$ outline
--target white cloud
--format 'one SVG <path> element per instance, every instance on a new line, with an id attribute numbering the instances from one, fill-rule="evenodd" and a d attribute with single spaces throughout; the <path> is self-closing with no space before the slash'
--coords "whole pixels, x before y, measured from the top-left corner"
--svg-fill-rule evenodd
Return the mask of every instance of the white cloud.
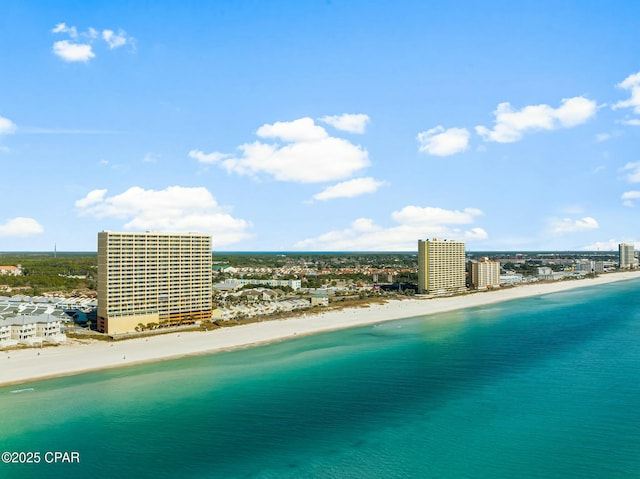
<path id="1" fill-rule="evenodd" d="M 563 218 L 552 218 L 549 223 L 549 230 L 551 234 L 557 235 L 561 235 L 584 231 L 598 229 L 600 224 L 592 217 L 584 217 L 579 219 Z"/>
<path id="2" fill-rule="evenodd" d="M 321 192 L 313 196 L 313 198 L 320 201 L 338 198 L 349 198 L 377 191 L 379 187 L 385 184 L 385 182 L 377 180 L 371 177 L 365 177 L 346 181 L 328 187 Z"/>
<path id="3" fill-rule="evenodd" d="M 123 228 L 140 231 L 153 230 L 172 232 L 199 232 L 212 234 L 215 247 L 236 243 L 251 236 L 247 231 L 252 226 L 250 222 L 232 217 L 216 200 L 206 188 L 172 186 L 162 190 L 148 190 L 138 187 L 133 187 L 118 195 L 106 196 L 107 190 L 96 190 L 89 192 L 87 196 L 75 202 L 81 216 L 91 216 L 99 219 L 112 218 L 124 220 Z"/>
<path id="4" fill-rule="evenodd" d="M 75 202 L 75 206 L 82 209 L 100 203 L 104 201 L 104 197 L 108 190 L 106 189 L 97 189 L 99 190 L 94 190 L 88 193 L 86 197 Z"/>
<path id="5" fill-rule="evenodd" d="M 66 24 L 63 22 L 62 22 L 58 24 L 50 31 L 53 33 L 58 33 L 66 31 Z"/>
<path id="6" fill-rule="evenodd" d="M 633 126 L 640 126 L 640 119 L 629 119 L 625 120 L 622 120 L 617 123 L 619 123 L 624 125 Z"/>
<path id="7" fill-rule="evenodd" d="M 125 45 L 129 40 L 126 34 L 123 30 L 119 30 L 117 34 L 112 30 L 106 29 L 102 31 L 102 36 L 103 40 L 107 43 L 110 49 L 114 49 Z"/>
<path id="8" fill-rule="evenodd" d="M 623 240 L 610 239 L 606 241 L 600 241 L 592 243 L 581 248 L 582 250 L 587 251 L 617 251 L 620 243 L 633 243 L 636 249 L 640 249 L 640 241 L 627 239 Z"/>
<path id="9" fill-rule="evenodd" d="M 608 141 L 614 138 L 619 137 L 622 135 L 622 131 L 618 130 L 608 133 L 604 133 L 596 134 L 595 138 L 596 142 L 603 142 Z"/>
<path id="10" fill-rule="evenodd" d="M 191 150 L 188 155 L 192 158 L 197 160 L 198 162 L 208 164 L 212 164 L 217 162 L 225 158 L 227 158 L 231 155 L 215 152 L 207 154 L 199 150 Z"/>
<path id="11" fill-rule="evenodd" d="M 635 113 L 640 114 L 640 72 L 630 75 L 624 80 L 616 86 L 619 88 L 630 91 L 631 97 L 626 100 L 618 102 L 612 106 L 613 109 L 626 108 L 632 108 Z"/>
<path id="12" fill-rule="evenodd" d="M 146 163 L 155 163 L 158 161 L 159 157 L 157 154 L 149 152 L 150 153 L 146 153 L 143 159 L 143 162 Z"/>
<path id="13" fill-rule="evenodd" d="M 640 161 L 638 162 L 631 162 L 627 164 L 620 170 L 624 172 L 628 172 L 626 176 L 627 181 L 632 183 L 636 183 L 640 182 Z"/>
<path id="14" fill-rule="evenodd" d="M 640 200 L 640 191 L 635 190 L 637 191 L 632 191 L 624 192 L 622 196 L 621 197 L 624 205 L 630 207 L 634 207 L 636 203 L 637 200 Z"/>
<path id="15" fill-rule="evenodd" d="M 422 132 L 417 135 L 417 139 L 419 143 L 419 151 L 424 152 L 436 156 L 449 156 L 464 151 L 468 148 L 469 138 L 470 135 L 467 129 L 461 128 L 455 128 L 445 129 L 440 125 L 436 127 Z"/>
<path id="16" fill-rule="evenodd" d="M 583 97 L 575 97 L 568 99 L 562 99 L 561 106 L 553 110 L 552 117 L 559 121 L 559 126 L 556 121 L 554 123 L 555 127 L 563 127 L 568 128 L 580 125 L 586 122 L 596 114 L 597 108 L 596 102 Z"/>
<path id="17" fill-rule="evenodd" d="M 239 157 L 217 152 L 207 154 L 199 150 L 191 150 L 189 156 L 201 162 L 217 164 L 230 173 L 252 176 L 267 174 L 273 176 L 276 180 L 305 183 L 326 182 L 345 179 L 370 165 L 367 151 L 341 138 L 329 136 L 324 128 L 317 126 L 311 118 L 304 118 L 289 122 L 278 122 L 261 126 L 256 133 L 260 138 L 281 140 L 284 144 L 273 142 L 269 143 L 258 141 L 241 145 L 237 148 L 243 154 Z"/>
<path id="18" fill-rule="evenodd" d="M 262 126 L 257 130 L 256 135 L 262 138 L 277 138 L 286 142 L 299 142 L 321 140 L 329 136 L 325 129 L 315 124 L 313 119 L 307 117 L 288 122 L 277 122 L 273 124 L 266 124 Z"/>
<path id="19" fill-rule="evenodd" d="M 87 31 L 79 33 L 75 26 L 68 26 L 63 22 L 56 25 L 51 31 L 53 34 L 64 34 L 68 36 L 71 41 L 67 40 L 56 41 L 53 45 L 53 53 L 67 62 L 87 62 L 96 56 L 93 50 L 94 41 L 99 38 L 100 34 L 95 28 L 89 27 Z M 125 30 L 120 30 L 116 33 L 110 29 L 103 29 L 101 36 L 111 50 L 121 47 L 127 44 L 134 47 L 135 43 L 134 39 L 126 34 Z"/>
<path id="20" fill-rule="evenodd" d="M 7 134 L 11 134 L 15 132 L 17 128 L 15 124 L 10 120 L 4 117 L 0 116 L 0 135 Z"/>
<path id="21" fill-rule="evenodd" d="M 484 215 L 481 210 L 474 208 L 466 208 L 462 211 L 458 210 L 448 210 L 436 207 L 422 207 L 409 205 L 403 208 L 402 210 L 392 213 L 393 219 L 402 224 L 427 225 L 460 224 L 469 224 L 473 222 L 475 217 Z"/>
<path id="22" fill-rule="evenodd" d="M 493 131 L 483 126 L 476 126 L 476 132 L 486 141 L 493 141 L 503 143 L 519 141 L 527 131 L 546 130 L 552 130 L 564 127 L 566 128 L 573 127 L 586 122 L 595 115 L 597 108 L 596 102 L 583 97 L 575 97 L 567 99 L 563 99 L 559 108 L 554 108 L 545 104 L 527 106 L 520 110 L 514 110 L 509 102 L 500 103 L 494 112 L 496 118 Z"/>
<path id="23" fill-rule="evenodd" d="M 0 225 L 0 237 L 25 237 L 37 235 L 43 233 L 44 229 L 35 219 L 23 217 L 18 217 L 11 219 Z"/>
<path id="24" fill-rule="evenodd" d="M 395 222 L 395 226 L 385 227 L 378 225 L 372 220 L 368 218 L 359 218 L 352 222 L 350 226 L 343 230 L 330 231 L 314 238 L 310 238 L 297 242 L 293 247 L 304 250 L 335 251 L 362 250 L 367 251 L 410 251 L 417 250 L 417 239 L 435 237 L 467 241 L 483 240 L 488 237 L 487 232 L 479 227 L 472 227 L 468 229 L 462 229 L 454 225 L 474 223 L 474 218 L 483 214 L 481 210 L 473 208 L 467 208 L 461 211 L 430 207 L 407 206 L 402 209 L 392 213 L 391 217 Z"/>
<path id="25" fill-rule="evenodd" d="M 62 40 L 54 43 L 53 48 L 54 53 L 65 61 L 70 62 L 86 62 L 95 57 L 90 44 L 85 44 L 71 43 L 67 40 Z"/>
<path id="26" fill-rule="evenodd" d="M 50 31 L 53 33 L 64 33 L 68 34 L 70 38 L 74 39 L 78 39 L 78 35 L 77 30 L 75 26 L 69 27 L 67 27 L 66 23 L 63 22 L 58 24 Z"/>
<path id="27" fill-rule="evenodd" d="M 361 134 L 365 132 L 366 127 L 370 120 L 369 116 L 365 114 L 341 114 L 343 115 L 326 116 L 319 118 L 319 121 L 330 125 L 339 130 L 351 133 Z"/>

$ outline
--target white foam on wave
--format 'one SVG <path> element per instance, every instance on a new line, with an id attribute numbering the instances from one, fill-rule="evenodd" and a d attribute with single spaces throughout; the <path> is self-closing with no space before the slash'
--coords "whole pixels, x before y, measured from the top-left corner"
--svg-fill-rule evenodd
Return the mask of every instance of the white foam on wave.
<path id="1" fill-rule="evenodd" d="M 18 389 L 10 391 L 10 393 L 15 393 L 13 394 L 19 393 L 30 392 L 36 390 L 33 388 L 25 388 L 21 389 Z"/>

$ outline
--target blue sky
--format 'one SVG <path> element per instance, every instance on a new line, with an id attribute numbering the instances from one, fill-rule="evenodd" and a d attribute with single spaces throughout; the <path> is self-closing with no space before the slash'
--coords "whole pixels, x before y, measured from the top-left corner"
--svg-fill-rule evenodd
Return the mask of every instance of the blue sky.
<path id="1" fill-rule="evenodd" d="M 0 163 L 4 201 L 0 209 L 0 251 L 87 251 L 96 251 L 97 231 L 198 231 L 212 234 L 218 251 L 414 251 L 419 239 L 439 237 L 466 241 L 468 250 L 615 249 L 619 242 L 640 242 L 640 3 L 627 1 L 293 1 L 40 2 L 4 1 L 0 18 Z"/>

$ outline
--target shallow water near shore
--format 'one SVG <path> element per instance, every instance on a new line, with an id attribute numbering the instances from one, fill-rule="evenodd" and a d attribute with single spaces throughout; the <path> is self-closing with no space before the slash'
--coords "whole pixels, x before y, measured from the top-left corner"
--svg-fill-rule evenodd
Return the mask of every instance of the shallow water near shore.
<path id="1" fill-rule="evenodd" d="M 435 315 L 319 334 L 247 349 L 117 369 L 0 388 L 0 442 L 2 451 L 41 452 L 78 451 L 80 463 L 0 464 L 0 477 L 23 478 L 39 477 L 272 478 L 377 478 L 400 477 L 443 478 L 629 478 L 640 472 L 640 285 L 639 279 Z"/>

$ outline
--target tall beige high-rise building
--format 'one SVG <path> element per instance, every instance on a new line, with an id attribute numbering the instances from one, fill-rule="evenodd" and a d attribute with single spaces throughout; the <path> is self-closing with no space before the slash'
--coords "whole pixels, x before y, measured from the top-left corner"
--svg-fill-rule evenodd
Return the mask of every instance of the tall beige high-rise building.
<path id="1" fill-rule="evenodd" d="M 153 232 L 139 233 L 123 233 L 104 231 L 98 234 L 98 330 L 108 334 L 118 334 L 134 331 L 139 324 L 146 325 L 150 323 L 167 324 L 187 323 L 211 318 L 212 302 L 212 236 L 192 233 L 186 234 L 174 234 Z"/>
<path id="2" fill-rule="evenodd" d="M 475 289 L 486 289 L 495 288 L 500 286 L 500 261 L 491 261 L 486 257 L 479 261 L 469 261 L 470 286 Z"/>
<path id="3" fill-rule="evenodd" d="M 624 269 L 636 268 L 639 265 L 635 257 L 634 244 L 626 243 L 619 243 L 619 268 Z"/>
<path id="4" fill-rule="evenodd" d="M 466 291 L 465 260 L 465 246 L 464 242 L 435 239 L 418 242 L 418 289 L 420 293 L 439 294 L 456 293 Z"/>

